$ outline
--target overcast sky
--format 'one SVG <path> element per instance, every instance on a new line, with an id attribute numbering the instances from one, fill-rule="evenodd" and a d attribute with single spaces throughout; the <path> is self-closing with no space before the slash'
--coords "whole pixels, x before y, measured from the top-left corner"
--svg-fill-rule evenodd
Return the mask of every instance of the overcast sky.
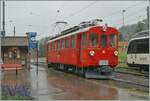
<path id="1" fill-rule="evenodd" d="M 38 39 L 42 37 L 48 36 L 55 33 L 57 29 L 57 28 L 54 27 L 54 22 L 59 21 L 65 21 L 69 23 L 68 27 L 71 26 L 77 25 L 81 22 L 99 18 L 103 19 L 104 23 L 106 23 L 110 26 L 112 26 L 118 28 L 123 25 L 123 17 L 122 10 L 125 9 L 126 11 L 124 14 L 125 21 L 125 25 L 134 23 L 147 17 L 146 12 L 146 8 L 149 4 L 148 1 L 6 1 L 6 35 L 10 35 L 9 36 L 13 35 L 13 26 L 17 27 L 16 28 L 16 35 L 23 36 L 21 35 L 25 35 L 26 32 L 36 31 L 38 34 Z"/>

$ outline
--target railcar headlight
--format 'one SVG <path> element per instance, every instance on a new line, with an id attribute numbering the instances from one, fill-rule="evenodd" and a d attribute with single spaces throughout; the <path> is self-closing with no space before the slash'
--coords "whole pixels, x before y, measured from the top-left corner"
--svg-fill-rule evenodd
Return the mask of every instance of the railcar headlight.
<path id="1" fill-rule="evenodd" d="M 114 55 L 117 56 L 118 56 L 118 51 L 114 51 Z"/>
<path id="2" fill-rule="evenodd" d="M 94 51 L 90 51 L 90 56 L 94 56 L 95 54 L 95 52 Z"/>

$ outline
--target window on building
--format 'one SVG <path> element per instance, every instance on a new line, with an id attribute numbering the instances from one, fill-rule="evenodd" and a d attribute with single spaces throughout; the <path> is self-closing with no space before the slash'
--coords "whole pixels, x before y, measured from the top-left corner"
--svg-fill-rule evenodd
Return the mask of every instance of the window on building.
<path id="1" fill-rule="evenodd" d="M 9 58 L 12 58 L 12 51 L 9 51 Z"/>
<path id="2" fill-rule="evenodd" d="M 106 45 L 107 41 L 106 36 L 105 34 L 101 34 L 100 39 L 100 46 L 102 47 L 106 47 L 107 43 Z"/>
<path id="3" fill-rule="evenodd" d="M 87 45 L 87 34 L 85 32 L 83 35 L 83 46 L 86 47 Z"/>
<path id="4" fill-rule="evenodd" d="M 96 33 L 91 33 L 90 36 L 90 45 L 91 47 L 95 47 L 98 46 L 98 34 Z"/>
<path id="5" fill-rule="evenodd" d="M 20 50 L 18 48 L 16 54 L 17 54 L 17 58 L 20 58 Z"/>
<path id="6" fill-rule="evenodd" d="M 111 34 L 109 37 L 110 43 L 109 41 L 110 47 L 116 47 L 117 43 L 116 44 L 117 40 L 117 36 L 115 34 Z"/>
<path id="7" fill-rule="evenodd" d="M 71 47 L 74 48 L 75 48 L 75 42 L 76 44 L 75 40 L 75 36 L 72 36 L 71 41 Z"/>

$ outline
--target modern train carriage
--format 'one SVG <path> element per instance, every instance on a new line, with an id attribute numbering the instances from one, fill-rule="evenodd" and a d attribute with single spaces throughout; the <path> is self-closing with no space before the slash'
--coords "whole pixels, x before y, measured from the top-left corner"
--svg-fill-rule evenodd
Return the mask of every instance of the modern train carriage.
<path id="1" fill-rule="evenodd" d="M 150 39 L 149 34 L 149 30 L 145 30 L 147 31 L 143 31 L 135 34 L 131 40 L 130 39 L 127 53 L 127 63 L 129 67 L 137 67 L 137 68 L 139 67 L 140 69 L 149 70 L 149 37 Z"/>
<path id="2" fill-rule="evenodd" d="M 51 67 L 53 67 L 65 70 L 71 69 L 73 71 L 80 74 L 84 75 L 88 72 L 94 71 L 98 71 L 100 75 L 101 74 L 109 74 L 111 69 L 114 69 L 118 63 L 118 29 L 107 26 L 101 26 L 97 24 L 98 19 L 93 21 L 81 23 L 79 26 L 75 26 L 69 29 L 65 30 L 61 32 L 62 34 L 56 36 L 50 39 L 47 44 L 47 63 L 50 65 L 55 65 Z"/>

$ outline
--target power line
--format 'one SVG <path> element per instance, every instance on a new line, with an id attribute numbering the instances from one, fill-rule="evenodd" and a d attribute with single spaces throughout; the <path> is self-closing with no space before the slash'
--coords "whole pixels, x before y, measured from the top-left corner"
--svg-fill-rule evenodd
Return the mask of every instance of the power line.
<path id="1" fill-rule="evenodd" d="M 75 12 L 66 17 L 63 18 L 66 19 L 67 19 L 73 16 L 75 16 L 75 15 L 80 13 L 90 7 L 95 4 L 98 0 L 95 1 L 87 5 Z"/>
<path id="2" fill-rule="evenodd" d="M 127 16 L 130 16 L 125 19 L 126 22 L 134 19 L 138 17 L 134 17 L 137 16 L 137 14 L 142 13 L 144 13 L 139 11 L 144 11 L 142 10 L 147 9 L 145 7 L 141 9 L 138 9 L 135 13 L 134 11 L 134 15 L 133 13 Z M 118 18 L 117 20 L 112 20 L 116 23 L 121 24 L 123 22 L 118 22 Z M 138 15 L 138 16 L 139 16 L 140 15 Z M 119 21 L 120 21 L 120 20 L 119 19 Z"/>
<path id="3" fill-rule="evenodd" d="M 112 17 L 112 15 L 115 15 L 120 13 L 121 11 L 122 10 L 117 10 L 119 11 L 116 11 L 106 16 L 103 17 L 105 18 Z M 125 9 L 130 9 L 137 6 L 139 4 L 141 4 L 146 1 L 142 1 L 142 2 L 139 3 L 139 2 L 133 5 L 129 6 L 123 9 L 127 10 Z"/>
<path id="4" fill-rule="evenodd" d="M 63 20 L 67 19 L 75 15 L 80 13 L 91 6 L 97 2 L 98 1 L 95 1 L 83 7 L 77 11 L 73 13 L 68 16 L 63 18 Z M 55 26 L 52 30 L 51 32 L 55 30 L 54 29 L 57 27 Z M 54 22 L 50 25 L 52 26 L 56 23 Z"/>

